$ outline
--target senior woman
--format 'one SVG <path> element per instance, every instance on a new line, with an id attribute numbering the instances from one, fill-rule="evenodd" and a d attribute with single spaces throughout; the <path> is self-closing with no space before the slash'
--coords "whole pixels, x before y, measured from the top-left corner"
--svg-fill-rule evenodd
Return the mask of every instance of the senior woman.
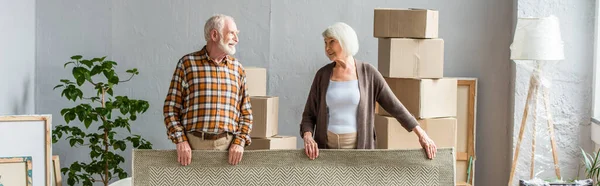
<path id="1" fill-rule="evenodd" d="M 419 125 L 417 121 L 395 96 L 378 70 L 370 64 L 357 61 L 353 56 L 357 53 L 359 48 L 357 35 L 351 27 L 344 23 L 335 23 L 327 28 L 322 34 L 325 46 L 325 53 L 331 62 L 319 69 L 314 78 L 302 117 L 302 121 L 300 125 L 300 133 L 304 141 L 305 153 L 311 159 L 317 158 L 319 154 L 319 148 L 332 149 L 375 149 L 374 113 L 376 102 L 380 104 L 385 110 L 398 120 L 407 131 L 413 131 L 418 136 L 420 144 L 424 148 L 429 159 L 434 159 L 437 150 L 436 146 L 426 133 Z"/>

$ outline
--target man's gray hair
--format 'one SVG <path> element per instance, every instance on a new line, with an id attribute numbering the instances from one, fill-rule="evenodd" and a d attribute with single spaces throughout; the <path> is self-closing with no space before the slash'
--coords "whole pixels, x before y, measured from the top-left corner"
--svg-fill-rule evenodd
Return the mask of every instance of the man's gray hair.
<path id="1" fill-rule="evenodd" d="M 347 23 L 339 22 L 328 27 L 321 35 L 325 38 L 332 38 L 337 40 L 340 44 L 344 52 L 348 56 L 355 56 L 359 49 L 359 44 L 357 35 L 353 28 L 346 24 Z"/>
<path id="2" fill-rule="evenodd" d="M 220 14 L 216 14 L 208 19 L 205 24 L 204 29 L 204 35 L 205 39 L 207 42 L 211 40 L 211 36 L 210 34 L 213 29 L 216 29 L 219 34 L 223 34 L 221 33 L 224 26 L 224 21 L 227 19 L 234 20 L 231 16 Z"/>

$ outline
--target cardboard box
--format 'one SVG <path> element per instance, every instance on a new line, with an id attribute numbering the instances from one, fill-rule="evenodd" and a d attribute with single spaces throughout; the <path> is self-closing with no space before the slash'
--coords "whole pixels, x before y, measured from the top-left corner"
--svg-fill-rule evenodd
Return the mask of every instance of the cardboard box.
<path id="1" fill-rule="evenodd" d="M 378 115 L 375 116 L 376 144 L 377 149 L 415 149 L 422 148 L 418 140 L 417 135 L 413 132 L 408 133 L 395 118 Z M 428 135 L 434 142 L 438 148 L 445 148 L 456 147 L 457 141 L 456 118 L 436 118 L 434 119 L 426 119 L 418 120 L 420 127 L 424 129 Z"/>
<path id="2" fill-rule="evenodd" d="M 279 101 L 278 97 L 268 96 L 253 96 L 250 97 L 252 108 L 253 122 L 253 126 L 251 131 L 250 136 L 254 138 L 264 138 L 271 137 L 277 135 L 278 127 L 278 105 Z"/>
<path id="3" fill-rule="evenodd" d="M 374 11 L 374 37 L 381 38 L 438 38 L 438 24 L 439 14 L 437 10 L 415 9 L 404 9 L 382 8 L 376 8 Z"/>
<path id="4" fill-rule="evenodd" d="M 380 38 L 378 41 L 378 70 L 384 77 L 407 78 L 443 78 L 444 60 L 444 39 L 420 39 L 398 38 Z"/>
<path id="5" fill-rule="evenodd" d="M 246 77 L 246 82 L 249 96 L 266 96 L 267 88 L 267 75 L 266 70 L 265 68 L 249 67 L 245 67 Z"/>
<path id="6" fill-rule="evenodd" d="M 452 117 L 456 117 L 457 113 L 457 80 L 453 78 L 431 79 L 420 79 L 398 78 L 384 78 L 395 95 L 414 117 L 421 119 L 431 118 Z M 380 115 L 391 116 L 380 105 L 378 110 Z"/>
<path id="7" fill-rule="evenodd" d="M 274 137 L 264 138 L 253 138 L 252 140 L 252 144 L 249 146 L 245 148 L 248 150 L 254 150 L 275 149 L 296 149 L 297 142 L 297 138 L 294 136 L 272 136 Z"/>

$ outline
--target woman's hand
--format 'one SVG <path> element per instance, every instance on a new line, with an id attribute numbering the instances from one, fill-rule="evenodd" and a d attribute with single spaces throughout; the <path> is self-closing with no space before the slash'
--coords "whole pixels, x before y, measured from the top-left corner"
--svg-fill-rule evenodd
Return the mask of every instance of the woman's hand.
<path id="1" fill-rule="evenodd" d="M 318 157 L 319 153 L 318 145 L 317 144 L 314 140 L 311 132 L 305 132 L 303 137 L 304 141 L 305 152 L 309 159 L 313 160 Z"/>
<path id="2" fill-rule="evenodd" d="M 431 140 L 424 130 L 419 126 L 418 126 L 413 129 L 418 136 L 419 138 L 419 142 L 424 150 L 425 150 L 428 158 L 431 159 L 435 158 L 437 150 L 437 146 L 435 144 L 433 140 Z"/>

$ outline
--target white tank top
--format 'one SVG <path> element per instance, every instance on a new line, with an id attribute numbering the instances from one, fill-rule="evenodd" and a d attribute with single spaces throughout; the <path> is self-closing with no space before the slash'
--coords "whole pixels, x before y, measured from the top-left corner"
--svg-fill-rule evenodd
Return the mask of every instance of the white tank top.
<path id="1" fill-rule="evenodd" d="M 328 130 L 334 133 L 338 134 L 355 133 L 357 130 L 356 122 L 357 124 L 357 109 L 360 98 L 359 86 L 358 85 L 358 80 L 342 81 L 330 81 L 326 95 L 326 100 L 327 106 L 329 110 L 328 121 Z"/>

